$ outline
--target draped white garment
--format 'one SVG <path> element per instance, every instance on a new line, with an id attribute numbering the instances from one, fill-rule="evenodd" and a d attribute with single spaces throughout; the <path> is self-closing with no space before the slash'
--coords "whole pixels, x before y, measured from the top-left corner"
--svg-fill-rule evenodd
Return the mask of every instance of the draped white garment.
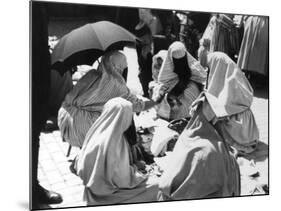
<path id="1" fill-rule="evenodd" d="M 78 175 L 81 177 L 85 186 L 84 194 L 84 198 L 88 205 L 114 204 L 119 203 L 131 203 L 138 202 L 155 201 L 157 193 L 158 187 L 157 183 L 141 173 L 131 164 L 131 154 L 129 146 L 123 133 L 130 125 L 133 116 L 132 103 L 122 98 L 115 98 L 108 101 L 105 105 L 102 113 L 89 130 L 80 153 L 78 157 L 77 166 Z"/>
<path id="2" fill-rule="evenodd" d="M 207 74 L 205 70 L 195 58 L 187 51 L 183 48 L 182 43 L 178 42 L 174 42 L 169 48 L 165 59 L 159 72 L 158 78 L 158 82 L 159 82 L 165 85 L 170 89 L 168 90 L 172 90 L 173 88 L 178 82 L 179 81 L 178 76 L 174 71 L 173 56 L 174 58 L 176 53 L 177 55 L 175 56 L 179 57 L 184 56 L 185 53 L 187 58 L 187 59 L 191 72 L 191 76 L 190 80 L 201 84 L 205 84 Z"/>
<path id="3" fill-rule="evenodd" d="M 184 92 L 177 98 L 181 103 L 181 105 L 175 109 L 168 106 L 163 102 L 158 106 L 157 110 L 162 112 L 158 113 L 160 117 L 171 119 L 178 119 L 188 117 L 190 117 L 190 106 L 196 99 L 200 93 L 199 87 L 196 83 L 204 85 L 207 77 L 207 74 L 205 70 L 195 58 L 190 55 L 181 42 L 174 42 L 169 48 L 166 56 L 159 72 L 158 79 L 159 84 L 170 92 L 175 86 L 179 81 L 178 75 L 174 71 L 173 58 L 181 58 L 185 55 L 188 62 L 189 67 L 191 71 L 191 76 L 189 81 L 186 81 L 187 85 L 186 89 L 182 91 Z"/>
<path id="4" fill-rule="evenodd" d="M 208 81 L 208 87 L 205 93 L 204 93 L 207 99 L 204 103 L 203 108 L 203 112 L 208 121 L 213 121 L 214 124 L 217 124 L 219 130 L 227 142 L 239 150 L 247 153 L 252 151 L 256 145 L 259 138 L 259 133 L 254 116 L 250 108 L 253 101 L 253 90 L 249 82 L 242 71 L 237 66 L 225 53 L 219 52 L 213 52 L 208 55 L 209 76 Z"/>

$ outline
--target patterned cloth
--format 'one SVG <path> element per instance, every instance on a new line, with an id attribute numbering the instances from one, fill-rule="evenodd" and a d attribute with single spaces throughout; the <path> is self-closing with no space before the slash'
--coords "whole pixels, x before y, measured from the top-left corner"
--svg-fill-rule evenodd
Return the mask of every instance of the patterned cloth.
<path id="1" fill-rule="evenodd" d="M 122 97 L 133 103 L 133 110 L 138 113 L 144 109 L 144 101 L 131 94 L 125 82 L 120 73 L 127 64 L 118 64 L 118 62 L 124 59 L 124 54 L 114 52 L 104 56 L 102 61 L 97 70 L 91 70 L 79 80 L 75 86 L 67 95 L 59 111 L 58 118 L 58 124 L 63 138 L 72 145 L 75 146 L 81 147 L 84 141 L 86 134 L 91 126 L 100 115 L 104 105 L 110 99 L 117 97 Z M 117 57 L 122 57 L 118 59 Z"/>
<path id="2" fill-rule="evenodd" d="M 129 145 L 124 135 L 124 131 L 129 127 L 133 117 L 132 103 L 122 98 L 115 98 L 108 101 L 104 106 L 102 113 L 89 130 L 82 148 L 78 156 L 77 165 L 78 174 L 81 178 L 85 187 L 84 192 L 84 199 L 88 205 L 95 205 L 123 203 L 130 203 L 156 201 L 156 199 L 158 188 L 157 180 L 141 173 L 132 163 L 132 157 Z"/>

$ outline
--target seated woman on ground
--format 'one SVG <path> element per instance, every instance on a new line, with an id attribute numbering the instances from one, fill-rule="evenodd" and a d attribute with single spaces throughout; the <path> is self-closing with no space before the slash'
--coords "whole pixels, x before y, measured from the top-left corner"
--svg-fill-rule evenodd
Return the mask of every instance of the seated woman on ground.
<path id="1" fill-rule="evenodd" d="M 92 70 L 82 77 L 73 88 L 66 96 L 59 111 L 58 118 L 58 123 L 63 139 L 73 146 L 82 147 L 86 135 L 89 129 L 100 115 L 106 102 L 111 99 L 117 97 L 121 97 L 129 101 L 133 104 L 133 112 L 139 112 L 148 109 L 156 104 L 153 100 L 143 101 L 136 96 L 130 93 L 123 76 L 126 72 L 127 64 L 126 57 L 120 51 L 113 51 L 104 55 L 100 64 L 97 70 Z"/>
<path id="2" fill-rule="evenodd" d="M 97 205 L 144 202 L 157 201 L 158 186 L 156 177 L 150 177 L 140 172 L 133 163 L 132 155 L 128 141 L 124 133 L 130 126 L 133 116 L 133 104 L 122 98 L 115 98 L 110 100 L 104 105 L 102 113 L 89 129 L 77 160 L 77 172 L 83 181 L 85 187 L 84 192 L 84 199 L 88 205 Z"/>
<path id="3" fill-rule="evenodd" d="M 225 141 L 225 134 L 220 132 L 215 125 L 207 119 L 206 113 L 209 113 L 205 109 L 206 99 L 198 99 L 193 103 L 194 109 L 193 114 L 188 124 L 179 137 L 172 152 L 167 157 L 165 161 L 165 167 L 163 167 L 164 174 L 160 177 L 158 199 L 159 201 L 208 198 L 239 196 L 240 194 L 240 178 L 239 167 L 235 158 L 234 154 L 232 154 L 231 149 Z"/>
<path id="4" fill-rule="evenodd" d="M 209 40 L 201 40 L 201 46 L 198 51 L 199 58 L 201 65 L 209 69 L 207 86 L 204 94 L 208 103 L 206 104 L 209 111 L 208 121 L 214 122 L 218 129 L 225 139 L 225 141 L 237 149 L 240 153 L 250 153 L 254 151 L 257 145 L 257 142 L 259 138 L 259 133 L 254 116 L 250 108 L 253 101 L 253 90 L 249 82 L 242 71 L 238 67 L 225 53 L 219 52 L 208 52 L 209 44 Z"/>
<path id="5" fill-rule="evenodd" d="M 157 80 L 158 85 L 150 88 L 152 88 L 152 99 L 156 100 L 164 94 L 165 96 L 161 104 L 159 104 L 158 111 L 158 115 L 163 118 L 169 120 L 179 119 L 184 118 L 190 118 L 189 110 L 190 112 L 190 107 L 194 100 L 198 97 L 205 82 L 207 74 L 203 68 L 187 51 L 183 43 L 176 41 L 170 45 L 166 56 L 161 67 Z"/>

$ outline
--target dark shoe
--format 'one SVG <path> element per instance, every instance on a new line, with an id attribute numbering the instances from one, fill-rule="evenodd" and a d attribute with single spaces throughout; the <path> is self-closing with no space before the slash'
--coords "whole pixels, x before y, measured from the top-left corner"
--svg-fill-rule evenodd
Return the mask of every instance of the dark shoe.
<path id="1" fill-rule="evenodd" d="M 51 191 L 44 189 L 41 185 L 37 185 L 37 187 L 34 193 L 33 192 L 35 201 L 36 202 L 39 204 L 57 204 L 62 202 L 63 200 L 61 195 L 53 191 Z"/>
<path id="2" fill-rule="evenodd" d="M 43 127 L 43 132 L 47 133 L 51 133 L 56 130 L 59 130 L 59 128 L 56 122 L 52 121 L 53 120 L 48 120 L 46 123 L 44 129 Z"/>

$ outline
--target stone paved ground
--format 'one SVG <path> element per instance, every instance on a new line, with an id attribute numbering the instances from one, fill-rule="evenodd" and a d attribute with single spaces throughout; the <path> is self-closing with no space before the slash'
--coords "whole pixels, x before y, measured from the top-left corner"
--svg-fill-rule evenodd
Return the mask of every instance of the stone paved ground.
<path id="1" fill-rule="evenodd" d="M 83 193 L 83 186 L 80 178 L 71 173 L 69 169 L 70 162 L 69 161 L 73 159 L 78 152 L 78 148 L 72 148 L 71 153 L 69 157 L 66 156 L 68 149 L 68 144 L 63 142 L 62 141 L 59 130 L 51 133 L 41 133 L 40 142 L 41 146 L 40 149 L 38 173 L 40 182 L 44 187 L 61 193 L 63 197 L 63 203 L 56 205 L 42 205 L 42 208 L 49 207 L 55 208 L 60 207 L 66 207 L 81 206 L 85 205 L 82 199 Z M 265 90 L 259 90 L 254 100 L 252 107 L 260 132 L 260 137 L 261 143 L 257 152 L 254 153 L 246 158 L 239 158 L 238 162 L 239 162 L 241 173 L 242 194 L 246 195 L 263 193 L 261 189 L 261 184 L 268 184 L 268 102 L 267 95 Z M 253 179 L 248 176 L 259 172 L 259 176 Z"/>
<path id="2" fill-rule="evenodd" d="M 73 159 L 77 153 L 79 149 L 72 147 L 71 153 L 69 157 L 66 156 L 68 149 L 68 144 L 63 142 L 60 136 L 60 131 L 55 131 L 52 133 L 41 133 L 39 160 L 38 175 L 41 185 L 48 189 L 58 192 L 63 195 L 63 203 L 57 205 L 53 205 L 50 207 L 60 207 L 79 206 L 83 206 L 82 197 L 83 189 L 82 182 L 80 178 L 71 173 L 69 169 L 70 162 L 69 161 Z"/>

